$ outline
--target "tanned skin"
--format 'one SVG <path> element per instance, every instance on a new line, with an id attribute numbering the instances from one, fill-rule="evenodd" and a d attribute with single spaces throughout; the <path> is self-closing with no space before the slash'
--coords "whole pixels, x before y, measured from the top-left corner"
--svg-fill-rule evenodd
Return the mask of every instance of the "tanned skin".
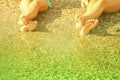
<path id="1" fill-rule="evenodd" d="M 20 7 L 21 15 L 20 13 L 18 24 L 21 26 L 20 31 L 25 31 L 34 30 L 36 27 L 38 23 L 37 21 L 33 21 L 33 20 L 38 14 L 40 12 L 46 11 L 48 8 L 48 4 L 47 6 L 46 0 L 21 0 L 22 1 L 19 0 L 17 1 L 20 1 Z"/>
<path id="2" fill-rule="evenodd" d="M 80 35 L 82 36 L 87 34 L 98 25 L 99 21 L 98 19 L 103 12 L 108 13 L 116 12 L 120 10 L 120 0 L 83 0 L 81 1 L 81 5 L 82 7 L 86 7 L 86 11 L 82 16 L 76 15 L 75 20 L 76 18 L 76 28 L 80 30 Z"/>

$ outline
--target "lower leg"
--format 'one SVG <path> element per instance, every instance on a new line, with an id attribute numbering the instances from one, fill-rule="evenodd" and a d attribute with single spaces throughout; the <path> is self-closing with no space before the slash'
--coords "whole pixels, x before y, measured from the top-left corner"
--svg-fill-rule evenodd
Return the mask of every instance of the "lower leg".
<path id="1" fill-rule="evenodd" d="M 90 2 L 86 12 L 82 15 L 87 17 L 85 18 L 87 19 L 98 18 L 104 10 L 106 5 L 104 4 L 106 3 L 105 0 L 94 0 L 96 1 L 92 1 Z"/>
<path id="2" fill-rule="evenodd" d="M 20 10 L 22 13 L 26 11 L 27 10 L 29 6 L 32 1 L 33 0 L 21 0 L 20 5 Z"/>
<path id="3" fill-rule="evenodd" d="M 48 6 L 46 0 L 38 0 L 40 1 L 40 5 L 39 12 L 42 12 L 47 10 L 48 8 Z"/>
<path id="4" fill-rule="evenodd" d="M 29 4 L 25 4 L 29 6 L 27 7 L 26 11 L 22 12 L 19 18 L 19 20 L 18 24 L 20 25 L 24 25 L 28 24 L 28 22 L 37 16 L 39 8 L 39 4 L 35 1 L 37 0 L 29 2 Z"/>
<path id="5" fill-rule="evenodd" d="M 76 20 L 78 24 L 79 22 L 80 27 L 84 25 L 86 20 L 98 18 L 104 10 L 105 6 L 105 4 L 104 0 L 96 0 L 95 2 L 91 2 L 89 3 L 87 11 L 81 16 L 76 16 Z"/>

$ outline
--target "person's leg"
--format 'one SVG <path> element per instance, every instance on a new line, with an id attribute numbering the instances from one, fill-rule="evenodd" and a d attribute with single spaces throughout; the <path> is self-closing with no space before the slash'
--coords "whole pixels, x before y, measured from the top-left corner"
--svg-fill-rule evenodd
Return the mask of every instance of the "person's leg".
<path id="1" fill-rule="evenodd" d="M 39 12 L 42 12 L 47 10 L 48 9 L 48 5 L 46 0 L 40 0 L 40 6 L 39 4 L 40 9 L 39 7 Z"/>
<path id="2" fill-rule="evenodd" d="M 39 8 L 40 4 L 39 6 L 40 2 L 39 4 L 40 0 L 39 1 L 39 2 L 36 0 L 32 0 L 34 1 L 30 2 L 27 8 L 27 10 L 22 13 L 21 13 L 18 24 L 20 25 L 24 25 L 28 24 L 28 21 L 32 20 L 34 18 L 38 15 Z"/>
<path id="3" fill-rule="evenodd" d="M 90 1 L 88 8 L 87 6 L 87 11 L 82 15 L 85 16 L 86 16 L 87 20 L 90 19 L 94 18 L 98 18 L 104 10 L 106 6 L 106 1 L 104 0 L 91 0 L 91 3 Z"/>
<path id="4" fill-rule="evenodd" d="M 97 1 L 93 0 L 95 1 L 90 1 L 88 8 L 87 6 L 87 11 L 81 16 L 76 16 L 76 21 L 78 25 L 79 23 L 79 27 L 81 27 L 86 23 L 84 22 L 90 19 L 95 19 L 99 17 L 104 10 L 105 6 L 105 0 L 95 0 Z"/>
<path id="5" fill-rule="evenodd" d="M 32 1 L 33 0 L 21 0 L 20 4 L 19 8 L 20 6 L 20 10 L 22 14 L 23 13 L 28 9 L 29 5 Z"/>
<path id="6" fill-rule="evenodd" d="M 26 10 L 24 14 L 30 16 L 28 15 L 35 17 L 37 16 L 38 12 L 46 11 L 48 8 L 48 6 L 46 0 L 33 0 L 29 5 L 28 9 Z"/>
<path id="7" fill-rule="evenodd" d="M 27 21 L 31 20 L 37 16 L 38 14 L 38 12 L 46 11 L 48 8 L 46 1 L 47 0 L 34 0 L 28 4 L 30 5 L 28 6 L 26 11 L 21 14 L 20 19 L 23 19 L 24 17 L 24 22 L 22 23 L 27 24 Z"/>
<path id="8" fill-rule="evenodd" d="M 32 1 L 33 0 L 21 0 L 20 4 L 20 8 L 21 14 L 20 13 L 18 24 L 21 25 L 27 24 L 27 21 L 25 19 L 25 13 L 28 9 Z"/>

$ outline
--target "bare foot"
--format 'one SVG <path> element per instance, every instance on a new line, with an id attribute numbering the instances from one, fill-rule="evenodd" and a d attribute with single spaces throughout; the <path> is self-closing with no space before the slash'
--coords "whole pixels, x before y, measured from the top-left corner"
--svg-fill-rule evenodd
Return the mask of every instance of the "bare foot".
<path id="1" fill-rule="evenodd" d="M 23 25 L 20 29 L 20 31 L 24 32 L 22 31 L 28 31 L 35 30 L 36 27 L 38 23 L 37 21 L 30 21 L 30 23 L 29 21 L 27 25 Z"/>
<path id="2" fill-rule="evenodd" d="M 99 21 L 96 19 L 91 19 L 86 21 L 84 26 L 81 28 L 80 33 L 81 36 L 88 34 L 90 31 L 96 27 Z"/>
<path id="3" fill-rule="evenodd" d="M 79 30 L 83 27 L 81 26 L 84 26 L 85 22 L 85 17 L 83 16 L 76 15 L 75 17 L 76 25 L 75 23 L 75 28 Z"/>
<path id="4" fill-rule="evenodd" d="M 23 25 L 29 24 L 28 23 L 28 22 L 26 18 L 26 15 L 25 17 L 22 13 L 19 17 L 19 19 L 18 24 L 22 26 Z"/>
<path id="5" fill-rule="evenodd" d="M 24 25 L 28 24 L 28 20 L 29 22 L 27 15 L 26 17 L 25 13 L 21 13 L 19 17 L 19 19 L 18 24 L 22 26 L 23 25 Z"/>

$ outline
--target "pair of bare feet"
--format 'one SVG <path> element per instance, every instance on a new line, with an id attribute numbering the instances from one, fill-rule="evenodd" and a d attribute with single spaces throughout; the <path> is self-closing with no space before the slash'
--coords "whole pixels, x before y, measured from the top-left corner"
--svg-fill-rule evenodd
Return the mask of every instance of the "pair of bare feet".
<path id="1" fill-rule="evenodd" d="M 31 21 L 33 20 L 29 21 L 26 21 L 24 16 L 21 14 L 19 18 L 18 24 L 21 26 L 20 29 L 21 32 L 30 31 L 35 30 L 36 27 L 38 23 L 38 21 Z"/>
<path id="2" fill-rule="evenodd" d="M 22 32 L 35 30 L 38 23 L 37 21 L 29 21 L 28 24 L 24 25 L 21 26 L 20 31 Z"/>
<path id="3" fill-rule="evenodd" d="M 77 16 L 75 17 L 76 21 L 76 28 L 80 30 L 80 34 L 81 36 L 84 35 L 88 34 L 90 31 L 96 27 L 98 23 L 98 19 L 103 12 L 107 13 L 111 13 L 116 12 L 120 10 L 120 0 L 81 0 L 81 7 L 85 7 L 86 8 L 86 12 L 81 16 Z"/>
<path id="4" fill-rule="evenodd" d="M 99 22 L 98 19 L 93 19 L 85 20 L 85 18 L 83 17 L 79 17 L 77 14 L 75 18 L 76 22 L 75 28 L 79 30 L 80 32 L 80 36 L 83 36 L 87 34 L 93 29 L 97 26 L 98 22 Z"/>
<path id="5" fill-rule="evenodd" d="M 49 8 L 48 7 L 46 0 L 21 0 L 20 4 L 20 8 L 21 14 L 19 17 L 18 25 L 19 24 L 21 26 L 20 31 L 28 31 L 35 30 L 36 27 L 38 23 L 37 21 L 33 21 L 33 19 L 39 14 L 37 13 L 45 11 Z"/>

